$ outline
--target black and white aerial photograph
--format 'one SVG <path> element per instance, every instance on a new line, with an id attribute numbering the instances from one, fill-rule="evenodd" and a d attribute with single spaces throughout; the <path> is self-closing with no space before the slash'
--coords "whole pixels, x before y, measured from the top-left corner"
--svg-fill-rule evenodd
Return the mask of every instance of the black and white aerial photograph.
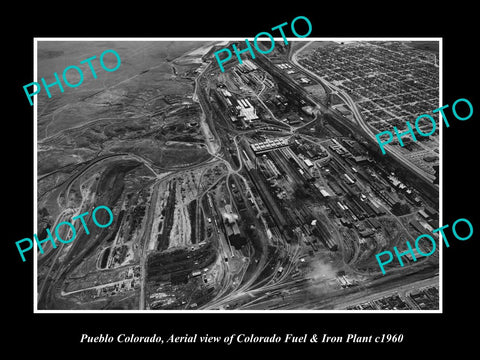
<path id="1" fill-rule="evenodd" d="M 440 107 L 441 42 L 439 38 L 408 39 L 324 38 L 278 40 L 269 54 L 243 52 L 238 59 L 231 47 L 245 48 L 245 41 L 218 38 L 120 39 L 36 39 L 37 74 L 50 84 L 72 64 L 84 71 L 81 80 L 73 69 L 66 74 L 68 82 L 82 85 L 71 87 L 54 85 L 36 95 L 36 210 L 38 239 L 45 239 L 60 224 L 102 205 L 112 210 L 113 222 L 104 228 L 95 225 L 90 215 L 74 222 L 76 239 L 68 243 L 43 243 L 43 254 L 35 247 L 35 305 L 37 310 L 173 312 L 231 311 L 380 312 L 386 311 L 433 312 L 441 309 L 441 262 L 439 250 L 440 204 L 441 130 L 439 114 L 431 111 Z M 394 127 L 403 134 L 421 113 L 434 116 L 437 127 L 427 120 L 419 123 L 417 128 L 430 136 L 394 135 Z M 382 150 L 375 136 L 387 130 L 395 136 Z M 220 67 L 214 53 L 227 48 L 234 54 Z M 421 234 L 430 234 L 436 242 L 422 241 L 408 253 L 407 240 L 412 246 Z M 62 239 L 72 238 L 72 228 L 58 227 Z M 266 52 L 272 45 L 268 40 L 257 43 Z M 89 64 L 81 60 L 94 57 Z M 98 61 L 105 50 L 111 51 Z"/>
<path id="2" fill-rule="evenodd" d="M 375 4 L 366 2 L 258 3 L 96 3 L 94 7 L 32 3 L 9 12 L 16 25 L 3 21 L 3 155 L 2 159 L 4 272 L 2 283 L 6 330 L 2 338 L 6 351 L 32 348 L 36 357 L 57 356 L 128 358 L 196 357 L 213 359 L 267 357 L 274 359 L 365 357 L 412 354 L 420 347 L 435 359 L 451 348 L 473 351 L 479 336 L 464 325 L 473 319 L 479 251 L 478 173 L 477 169 L 479 109 L 477 35 L 478 20 L 472 4 L 457 2 L 448 7 L 418 2 Z"/>

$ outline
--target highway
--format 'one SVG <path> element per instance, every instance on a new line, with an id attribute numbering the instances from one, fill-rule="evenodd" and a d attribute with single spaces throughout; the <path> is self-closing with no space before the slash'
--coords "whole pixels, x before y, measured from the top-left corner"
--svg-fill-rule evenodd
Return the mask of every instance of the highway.
<path id="1" fill-rule="evenodd" d="M 298 53 L 309 45 L 307 44 L 296 51 L 293 55 L 291 60 L 295 65 L 298 68 L 327 87 L 332 91 L 336 92 L 339 97 L 346 103 L 351 110 L 357 123 L 368 136 L 377 144 L 377 140 L 375 135 L 362 117 L 352 98 L 345 92 L 308 69 L 304 68 L 298 61 Z M 433 183 L 434 176 L 427 173 L 413 164 L 402 156 L 399 150 L 392 146 L 389 146 L 390 156 L 394 157 L 406 167 L 413 171 L 417 175 L 428 183 Z M 308 99 L 321 108 L 325 107 L 310 97 Z M 434 186 L 438 188 L 438 184 Z"/>
<path id="2" fill-rule="evenodd" d="M 313 280 L 303 278 L 292 280 L 290 276 L 301 256 L 300 248 L 280 241 L 279 245 L 283 245 L 283 255 L 277 254 L 275 258 L 275 264 L 270 260 L 259 265 L 255 271 L 258 275 L 268 266 L 273 265 L 273 270 L 266 278 L 256 282 L 254 276 L 246 281 L 239 287 L 227 293 L 223 289 L 214 300 L 205 305 L 201 309 L 223 309 L 231 306 L 242 309 L 266 309 L 284 306 L 298 308 L 324 308 L 342 303 L 343 295 L 347 289 L 341 289 L 328 293 L 327 297 L 315 298 L 310 295 L 315 287 L 326 280 Z M 362 299 L 366 293 L 372 293 L 377 297 L 394 292 L 398 289 L 413 289 L 426 283 L 431 284 L 439 281 L 431 277 L 431 273 L 424 273 L 411 276 L 422 277 L 421 281 L 406 285 L 402 285 L 403 277 L 392 276 L 392 283 L 386 285 L 384 279 L 376 280 L 353 290 L 349 289 L 347 293 L 353 294 L 344 300 L 358 298 Z M 376 142 L 376 138 L 368 126 L 363 120 L 354 102 L 349 95 L 327 83 L 323 82 L 321 78 L 305 69 L 303 70 L 332 90 L 338 92 L 339 95 L 351 109 L 357 125 Z M 393 153 L 401 163 L 411 169 L 425 180 L 431 182 L 431 177 L 414 166 L 399 154 Z M 339 114 L 319 103 L 306 93 L 305 97 L 320 109 L 338 118 Z M 238 173 L 244 167 L 239 145 L 240 132 L 233 137 L 240 163 L 239 168 L 234 172 Z M 290 127 L 291 132 L 311 124 L 317 120 L 318 109 L 313 120 L 296 128 Z M 259 98 L 265 88 L 264 83 L 256 99 L 273 115 L 268 108 Z M 285 267 L 280 266 L 286 259 L 290 260 Z M 372 289 L 377 287 L 383 290 L 379 293 Z M 230 173 L 232 167 L 227 165 Z M 309 45 L 305 44 L 300 50 Z M 298 68 L 304 69 L 297 63 Z"/>

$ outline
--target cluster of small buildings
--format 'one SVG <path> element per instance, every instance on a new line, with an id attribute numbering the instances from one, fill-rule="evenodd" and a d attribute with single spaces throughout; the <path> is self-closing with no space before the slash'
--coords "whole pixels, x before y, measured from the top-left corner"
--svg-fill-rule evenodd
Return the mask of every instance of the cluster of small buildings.
<path id="1" fill-rule="evenodd" d="M 424 310 L 435 310 L 439 308 L 439 294 L 438 287 L 434 286 L 430 286 L 419 290 L 415 290 L 409 293 L 405 299 L 403 299 L 397 294 L 393 294 L 389 296 L 352 306 L 346 308 L 349 310 Z"/>
<path id="2" fill-rule="evenodd" d="M 414 308 L 406 302 L 402 300 L 398 294 L 392 294 L 392 295 L 378 299 L 359 304 L 354 306 L 347 307 L 347 310 L 411 310 Z"/>
<path id="3" fill-rule="evenodd" d="M 325 201 L 324 206 L 329 210 L 329 215 L 339 224 L 355 231 L 358 236 L 359 244 L 365 243 L 369 238 L 374 241 L 383 235 L 383 225 L 377 218 L 386 214 L 386 208 L 397 209 L 402 206 L 407 207 L 405 199 L 415 208 L 421 206 L 423 202 L 415 189 L 407 186 L 392 173 L 390 174 L 380 169 L 366 157 L 355 141 L 349 139 L 332 140 L 327 148 L 331 155 L 326 163 L 320 166 L 323 180 L 316 180 L 314 184 Z M 412 218 L 411 225 L 414 229 L 421 230 L 421 234 L 430 232 L 438 222 L 438 213 L 425 205 L 425 209 L 418 212 L 418 219 Z"/>
<path id="4" fill-rule="evenodd" d="M 119 282 L 114 285 L 112 285 L 100 288 L 97 291 L 97 296 L 95 297 L 108 296 L 113 296 L 118 294 L 119 293 L 132 290 L 139 287 L 140 286 L 140 282 L 136 279 L 131 279 L 133 280 L 125 280 L 121 282 Z"/>
<path id="5" fill-rule="evenodd" d="M 242 118 L 247 122 L 251 122 L 254 120 L 258 120 L 258 117 L 256 113 L 256 110 L 249 101 L 248 99 L 238 99 L 236 109 L 238 110 L 237 115 L 237 117 Z M 234 121 L 234 119 L 231 120 Z"/>
<path id="6" fill-rule="evenodd" d="M 292 66 L 288 63 L 280 63 L 275 65 L 277 66 L 277 67 L 283 70 L 292 69 Z"/>
<path id="7" fill-rule="evenodd" d="M 302 84 L 310 84 L 311 82 L 312 81 L 308 78 L 304 76 L 302 76 L 296 79 L 298 81 Z"/>
<path id="8" fill-rule="evenodd" d="M 395 127 L 401 132 L 407 131 L 406 122 L 414 123 L 419 114 L 428 114 L 438 108 L 439 96 L 439 69 L 433 57 L 425 56 L 425 51 L 412 48 L 400 42 L 358 42 L 339 46 L 333 51 L 329 48 L 319 48 L 299 62 L 308 69 L 319 74 L 327 81 L 335 85 L 356 99 L 356 105 L 362 117 L 376 132 L 390 131 Z M 413 165 L 432 175 L 436 174 L 432 162 L 436 165 L 438 161 L 438 143 L 439 125 L 432 136 L 428 137 L 417 136 L 415 143 L 409 135 L 402 138 L 403 144 L 401 148 L 397 137 L 389 144 L 397 145 Z M 428 119 L 419 122 L 419 128 L 425 133 L 429 133 L 433 126 Z M 439 121 L 436 113 L 433 118 Z"/>
<path id="9" fill-rule="evenodd" d="M 285 71 L 288 75 L 296 74 L 296 72 L 295 68 L 293 68 L 291 64 L 287 63 L 279 63 L 275 65 L 280 69 Z M 301 75 L 302 74 L 297 74 L 295 80 L 301 84 L 305 85 L 311 83 L 311 80 L 305 76 Z"/>
<path id="10" fill-rule="evenodd" d="M 336 200 L 328 201 L 327 205 L 328 207 L 335 217 L 339 219 L 342 225 L 351 228 L 355 227 L 359 232 L 361 236 L 366 237 L 373 235 L 373 231 L 366 231 L 362 224 L 360 221 L 365 219 L 367 224 L 370 225 L 370 229 L 379 229 L 381 226 L 375 218 L 377 216 L 381 216 L 386 211 L 370 200 L 352 196 Z"/>
<path id="11" fill-rule="evenodd" d="M 432 234 L 436 238 L 438 238 L 438 233 L 433 233 L 433 230 L 439 227 L 438 216 L 438 212 L 435 211 L 427 207 L 426 208 L 418 211 L 419 216 L 419 220 L 413 218 L 409 223 L 410 227 L 417 236 L 424 234 Z M 419 245 L 424 253 L 429 253 L 432 246 L 430 242 L 420 242 Z M 417 252 L 415 247 L 414 252 L 417 259 L 423 256 L 423 255 Z M 410 252 L 407 257 L 411 260 L 413 260 Z"/>
<path id="12" fill-rule="evenodd" d="M 387 176 L 387 180 L 392 187 L 399 192 L 405 195 L 407 199 L 409 199 L 414 205 L 419 206 L 421 205 L 421 200 L 419 196 L 415 194 L 413 190 L 409 188 L 399 180 L 392 174 L 391 174 Z"/>
<path id="13" fill-rule="evenodd" d="M 357 143 L 351 140 L 344 139 L 345 146 L 339 143 L 337 140 L 332 138 L 331 140 L 332 144 L 328 148 L 333 151 L 337 154 L 344 158 L 353 160 L 356 163 L 371 162 L 371 159 L 366 155 L 364 151 L 360 150 Z M 348 149 L 344 146 L 350 147 Z"/>
<path id="14" fill-rule="evenodd" d="M 409 298 L 422 310 L 437 309 L 439 308 L 439 289 L 435 286 L 425 288 L 418 291 L 414 291 L 409 294 Z"/>
<path id="15" fill-rule="evenodd" d="M 251 103 L 249 99 L 245 98 L 240 98 L 233 94 L 224 87 L 218 87 L 214 92 L 215 95 L 221 106 L 221 110 L 225 111 L 227 117 L 234 123 L 240 122 L 244 128 L 249 126 L 252 122 L 259 119 L 255 106 Z"/>
<path id="16" fill-rule="evenodd" d="M 283 147 L 288 146 L 290 140 L 286 137 L 283 138 L 275 138 L 266 140 L 262 142 L 254 143 L 250 145 L 251 149 L 253 150 L 255 154 L 259 154 Z"/>
<path id="17" fill-rule="evenodd" d="M 244 73 L 248 73 L 257 69 L 258 67 L 251 61 L 247 59 L 248 60 L 243 60 L 241 64 L 236 65 L 236 67 L 240 72 Z"/>
<path id="18" fill-rule="evenodd" d="M 328 248 L 335 252 L 338 246 L 322 222 L 317 222 L 310 209 L 306 207 L 292 207 L 285 203 L 278 205 L 287 196 L 287 192 L 292 193 L 295 189 L 303 187 L 312 180 L 315 166 L 314 162 L 304 154 L 307 150 L 312 156 L 319 150 L 322 156 L 327 156 L 325 150 L 320 146 L 303 146 L 304 141 L 298 139 L 291 143 L 287 138 L 276 138 L 249 145 L 256 158 L 256 167 L 250 171 L 253 181 L 262 190 L 262 194 L 270 191 L 273 196 L 265 196 L 265 202 L 270 211 L 275 224 L 281 229 L 289 228 L 293 230 L 292 237 L 296 237 L 298 241 L 311 246 L 314 250 L 318 250 L 318 242 L 320 241 Z M 263 185 L 257 173 L 261 173 L 266 180 L 267 184 Z"/>
<path id="19" fill-rule="evenodd" d="M 230 78 L 234 85 L 240 89 L 244 89 L 246 85 L 253 89 L 259 89 L 262 84 L 264 80 L 263 74 L 254 63 L 249 60 L 247 60 L 242 63 L 238 65 L 233 68 L 231 73 L 232 77 Z M 267 81 L 266 85 L 273 88 L 273 83 L 268 83 Z"/>
<path id="20" fill-rule="evenodd" d="M 295 139 L 292 144 L 292 149 L 297 153 L 301 154 L 305 157 L 314 161 L 321 159 L 327 158 L 329 156 L 327 150 L 320 145 L 316 145 L 303 141 L 298 140 L 300 139 Z"/>
<path id="21" fill-rule="evenodd" d="M 364 120 L 379 132 L 392 129 L 395 125 L 399 130 L 406 129 L 405 121 L 414 121 L 419 114 L 429 113 L 434 109 L 438 108 L 439 84 L 439 70 L 433 60 L 430 64 L 426 61 L 425 52 L 405 45 L 400 42 L 385 43 L 381 42 L 356 42 L 336 47 L 334 52 L 331 48 L 318 48 L 308 56 L 300 60 L 300 63 L 308 69 L 321 75 L 324 79 L 357 98 L 356 104 Z M 408 137 L 404 137 L 404 142 L 412 152 L 422 150 Z M 421 124 L 423 132 L 429 132 L 432 125 L 427 121 Z M 433 138 L 417 137 L 418 141 L 429 142 Z M 393 144 L 399 141 L 395 138 Z M 424 165 L 418 165 L 423 169 Z"/>
<path id="22" fill-rule="evenodd" d="M 325 229 L 320 222 L 315 219 L 311 221 L 307 221 L 312 218 L 312 214 L 304 207 L 293 209 L 290 218 L 295 225 L 296 226 L 293 231 L 296 236 L 299 243 L 305 243 L 310 246 L 314 251 L 318 251 L 319 249 L 318 245 L 320 241 L 331 251 L 335 251 L 339 248 L 334 239 Z"/>

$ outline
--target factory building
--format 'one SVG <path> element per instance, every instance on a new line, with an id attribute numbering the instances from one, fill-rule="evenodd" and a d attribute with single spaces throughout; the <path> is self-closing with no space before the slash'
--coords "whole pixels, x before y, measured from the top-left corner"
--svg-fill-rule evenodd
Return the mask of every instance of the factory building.
<path id="1" fill-rule="evenodd" d="M 237 67 L 242 73 L 248 73 L 257 69 L 257 67 L 252 61 L 248 60 L 244 60 L 243 59 L 242 64 L 238 64 Z"/>
<path id="2" fill-rule="evenodd" d="M 230 204 L 226 204 L 224 209 L 223 216 L 223 221 L 226 234 L 231 244 L 238 250 L 240 250 L 242 246 L 246 244 L 246 240 L 241 234 L 237 221 L 238 215 L 232 212 L 232 208 Z"/>
<path id="3" fill-rule="evenodd" d="M 238 99 L 236 108 L 238 111 L 238 117 L 242 117 L 245 121 L 250 122 L 254 120 L 258 120 L 259 119 L 256 113 L 256 110 L 247 99 Z"/>
<path id="4" fill-rule="evenodd" d="M 270 139 L 263 142 L 256 143 L 250 145 L 251 149 L 253 150 L 255 154 L 259 154 L 283 147 L 288 146 L 288 138 L 279 138 L 275 139 Z"/>

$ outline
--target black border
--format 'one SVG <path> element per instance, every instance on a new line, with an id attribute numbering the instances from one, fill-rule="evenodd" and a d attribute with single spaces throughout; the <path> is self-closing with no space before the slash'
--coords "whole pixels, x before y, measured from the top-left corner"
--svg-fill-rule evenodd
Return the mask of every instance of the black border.
<path id="1" fill-rule="evenodd" d="M 452 241 L 450 249 L 444 249 L 443 269 L 444 279 L 443 290 L 444 314 L 128 314 L 33 314 L 33 273 L 32 256 L 23 264 L 13 243 L 33 233 L 33 109 L 26 101 L 22 86 L 33 80 L 33 37 L 201 37 L 252 36 L 300 15 L 307 16 L 313 24 L 312 37 L 368 36 L 377 37 L 442 37 L 444 58 L 443 73 L 443 104 L 452 104 L 457 98 L 468 98 L 475 108 L 473 118 L 464 122 L 454 120 L 443 134 L 443 224 L 452 224 L 456 219 L 466 217 L 478 228 L 478 216 L 474 210 L 475 196 L 474 186 L 477 181 L 475 141 L 479 101 L 476 89 L 478 74 L 475 37 L 476 29 L 475 9 L 457 2 L 445 10 L 440 3 L 421 9 L 418 4 L 388 3 L 375 7 L 360 3 L 354 5 L 338 3 L 329 5 L 317 4 L 293 10 L 292 5 L 269 4 L 266 9 L 244 3 L 214 5 L 210 3 L 180 4 L 172 6 L 113 3 L 103 10 L 96 4 L 69 9 L 31 8 L 12 12 L 19 15 L 16 25 L 2 24 L 3 35 L 7 38 L 2 59 L 5 79 L 3 105 L 7 111 L 3 122 L 4 156 L 4 254 L 8 266 L 4 268 L 4 313 L 13 315 L 11 321 L 5 322 L 7 346 L 18 351 L 25 342 L 40 352 L 74 350 L 86 354 L 92 350 L 148 350 L 160 354 L 166 347 L 153 344 L 79 344 L 81 333 L 117 335 L 121 333 L 141 335 L 199 334 L 226 335 L 233 333 L 253 333 L 257 335 L 323 333 L 334 335 L 359 334 L 404 333 L 403 344 L 331 344 L 261 345 L 274 352 L 312 350 L 320 357 L 322 350 L 346 350 L 375 352 L 389 354 L 386 350 L 400 348 L 404 350 L 419 345 L 427 352 L 462 344 L 462 351 L 475 343 L 474 333 L 466 328 L 475 313 L 476 274 L 474 267 L 478 250 L 478 230 L 468 242 Z M 204 345 L 196 343 L 167 346 L 175 352 L 200 348 L 211 356 L 215 350 L 256 350 L 260 345 Z"/>

